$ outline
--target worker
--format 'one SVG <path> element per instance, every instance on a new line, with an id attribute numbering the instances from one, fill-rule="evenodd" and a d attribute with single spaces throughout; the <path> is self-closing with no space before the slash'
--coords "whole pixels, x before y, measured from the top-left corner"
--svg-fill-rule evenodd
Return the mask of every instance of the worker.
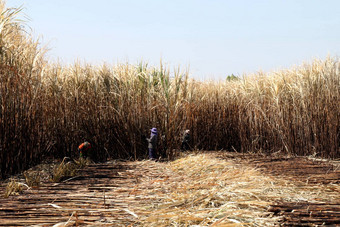
<path id="1" fill-rule="evenodd" d="M 88 142 L 87 141 L 83 142 L 83 143 L 79 145 L 78 150 L 80 157 L 80 158 L 84 158 L 85 159 L 89 157 L 89 152 L 91 148 L 91 144 Z"/>
<path id="2" fill-rule="evenodd" d="M 190 144 L 189 146 L 190 138 L 190 131 L 188 128 L 186 131 L 185 129 L 185 133 L 184 131 L 181 147 L 181 150 L 184 151 L 190 150 Z"/>
<path id="3" fill-rule="evenodd" d="M 157 141 L 157 129 L 152 127 L 151 132 L 150 138 L 147 138 L 148 143 L 149 159 L 151 160 L 155 160 L 156 158 Z"/>

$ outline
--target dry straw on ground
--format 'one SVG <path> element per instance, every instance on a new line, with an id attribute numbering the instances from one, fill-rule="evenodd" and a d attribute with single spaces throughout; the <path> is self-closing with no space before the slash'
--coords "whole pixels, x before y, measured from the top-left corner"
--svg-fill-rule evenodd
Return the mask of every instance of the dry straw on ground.
<path id="1" fill-rule="evenodd" d="M 84 168 L 93 162 L 89 159 L 80 158 L 72 161 L 68 158 L 64 158 L 60 163 L 54 162 L 56 163 L 42 164 L 37 166 L 30 169 L 15 177 L 9 179 L 4 193 L 4 197 L 8 197 L 12 195 L 18 195 L 22 192 L 31 188 L 31 187 L 38 188 L 40 185 L 50 181 L 55 182 L 67 181 L 69 178 L 74 177 L 80 174 L 80 170 Z"/>
<path id="2" fill-rule="evenodd" d="M 9 182 L 8 182 L 5 190 L 4 197 L 6 198 L 12 195 L 19 195 L 23 190 L 31 188 L 26 184 L 22 183 L 13 178 L 11 178 Z"/>
<path id="3" fill-rule="evenodd" d="M 327 176 L 329 171 L 335 171 L 332 180 L 327 183 L 322 181 L 309 181 L 309 176 L 292 178 L 288 171 L 297 167 L 287 168 L 287 174 L 273 175 L 272 169 L 258 169 L 249 163 L 253 157 L 248 160 L 246 155 L 242 155 L 243 161 L 239 159 L 241 155 L 234 153 L 218 152 L 206 153 L 186 154 L 174 161 L 170 162 L 138 161 L 115 161 L 87 166 L 79 177 L 62 183 L 43 182 L 39 189 L 33 187 L 29 190 L 24 191 L 21 195 L 7 199 L 1 197 L 1 203 L 7 208 L 0 210 L 0 219 L 8 224 L 21 223 L 25 225 L 32 224 L 49 225 L 58 223 L 61 225 L 67 221 L 71 223 L 106 226 L 225 226 L 278 226 L 281 218 L 291 218 L 289 224 L 304 217 L 306 223 L 325 220 L 331 223 L 337 223 L 339 219 L 337 206 L 340 202 L 340 186 L 337 182 L 340 173 L 332 166 L 323 166 L 323 171 L 311 177 Z M 301 161 L 297 168 L 303 167 L 311 165 Z M 279 169 L 285 172 L 281 167 L 287 167 L 285 159 Z M 316 164 L 312 166 L 316 171 L 321 166 Z M 282 204 L 285 212 L 279 211 Z M 272 158 L 263 160 L 262 165 Z M 27 213 L 31 215 L 27 221 Z M 4 186 L 0 190 L 4 193 Z"/>
<path id="4" fill-rule="evenodd" d="M 146 218 L 141 218 L 141 223 L 146 226 L 188 226 L 192 225 L 203 226 L 272 226 L 278 223 L 280 217 L 273 217 L 271 213 L 267 211 L 270 205 L 280 201 L 292 202 L 305 201 L 313 202 L 330 201 L 335 201 L 339 199 L 335 189 L 327 191 L 328 186 L 308 185 L 308 183 L 290 181 L 271 176 L 264 175 L 258 170 L 252 167 L 240 165 L 232 161 L 221 160 L 217 158 L 212 154 L 200 154 L 198 155 L 189 155 L 167 164 L 164 173 L 173 172 L 172 176 L 158 182 L 160 188 L 155 188 L 153 192 L 147 192 L 155 198 L 158 198 L 158 202 L 149 206 L 144 208 L 149 213 Z M 152 181 L 144 181 L 145 184 L 156 183 Z"/>
<path id="5" fill-rule="evenodd" d="M 78 160 L 70 161 L 69 158 L 64 158 L 61 163 L 54 168 L 51 180 L 54 182 L 59 182 L 68 178 L 76 176 L 79 172 L 82 169 L 91 163 L 91 160 L 89 159 L 79 158 Z"/>

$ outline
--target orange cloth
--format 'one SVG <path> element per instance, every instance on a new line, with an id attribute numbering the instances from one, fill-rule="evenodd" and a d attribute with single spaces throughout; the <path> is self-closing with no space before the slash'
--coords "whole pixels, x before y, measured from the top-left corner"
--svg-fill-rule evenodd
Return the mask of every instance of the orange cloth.
<path id="1" fill-rule="evenodd" d="M 78 148 L 79 152 L 82 152 L 87 150 L 91 148 L 91 144 L 89 142 L 85 142 L 81 144 L 80 144 Z"/>

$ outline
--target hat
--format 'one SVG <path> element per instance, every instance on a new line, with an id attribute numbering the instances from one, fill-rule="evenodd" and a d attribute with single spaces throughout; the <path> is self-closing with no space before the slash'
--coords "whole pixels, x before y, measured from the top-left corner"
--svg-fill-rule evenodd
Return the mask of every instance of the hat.
<path id="1" fill-rule="evenodd" d="M 151 131 L 151 132 L 156 134 L 157 133 L 157 129 L 156 128 L 152 128 Z"/>
<path id="2" fill-rule="evenodd" d="M 189 133 L 191 131 L 188 129 L 184 131 L 186 132 L 184 133 Z"/>

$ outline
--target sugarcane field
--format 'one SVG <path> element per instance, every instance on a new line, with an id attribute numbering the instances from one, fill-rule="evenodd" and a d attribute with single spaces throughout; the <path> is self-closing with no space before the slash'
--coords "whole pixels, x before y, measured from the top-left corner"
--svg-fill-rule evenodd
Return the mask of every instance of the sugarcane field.
<path id="1" fill-rule="evenodd" d="M 94 64 L 78 61 L 71 64 L 50 61 L 47 57 L 49 51 L 26 25 L 21 16 L 25 8 L 7 7 L 4 0 L 0 1 L 0 226 L 155 226 L 186 226 L 190 227 L 225 226 L 340 226 L 340 58 L 330 55 L 288 68 L 270 72 L 259 71 L 239 77 L 232 75 L 222 80 L 200 80 L 192 77 L 188 70 L 172 69 L 161 61 L 157 67 L 142 60 L 138 63 Z"/>

